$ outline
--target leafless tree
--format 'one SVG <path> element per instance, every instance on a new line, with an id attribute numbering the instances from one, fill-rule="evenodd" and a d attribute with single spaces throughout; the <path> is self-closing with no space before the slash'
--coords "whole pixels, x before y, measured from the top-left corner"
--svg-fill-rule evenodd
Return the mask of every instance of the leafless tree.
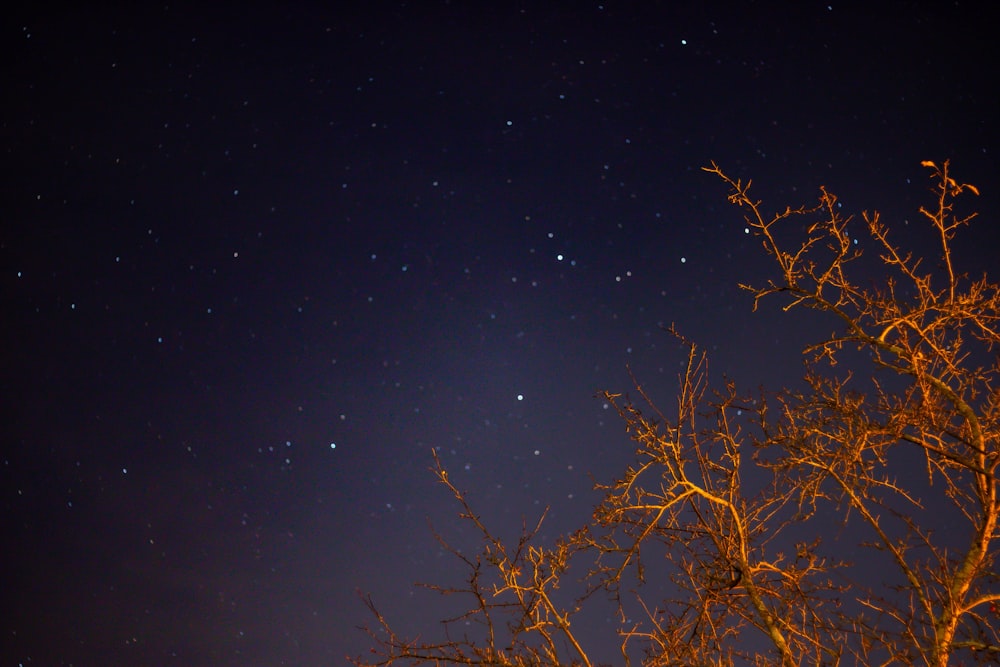
<path id="1" fill-rule="evenodd" d="M 471 600 L 464 615 L 444 622 L 443 641 L 433 643 L 400 637 L 370 598 L 365 598 L 376 619 L 371 657 L 355 659 L 357 665 L 595 665 L 591 640 L 571 624 L 585 606 L 612 601 L 622 665 L 902 665 L 997 664 L 1000 660 L 1000 578 L 995 571 L 998 505 L 996 472 L 1000 456 L 1000 290 L 986 278 L 962 274 L 954 265 L 953 238 L 974 216 L 955 213 L 955 197 L 978 190 L 951 177 L 949 164 L 922 163 L 932 174 L 933 205 L 920 209 L 940 253 L 929 260 L 901 247 L 877 213 L 864 213 L 858 222 L 842 215 L 835 196 L 822 188 L 817 205 L 768 213 L 750 193 L 750 183 L 731 178 L 714 163 L 704 170 L 720 178 L 777 271 L 762 285 L 742 285 L 755 299 L 781 298 L 785 312 L 819 311 L 834 332 L 804 348 L 802 381 L 788 389 L 752 396 L 740 393 L 730 380 L 711 385 L 704 353 L 671 328 L 688 352 L 672 410 L 660 411 L 635 376 L 636 400 L 606 392 L 636 445 L 635 460 L 620 478 L 599 486 L 603 499 L 581 529 L 545 546 L 536 538 L 542 520 L 512 545 L 495 538 L 435 457 L 434 469 L 482 540 L 480 553 L 470 556 L 441 542 L 467 567 L 466 586 L 436 590 Z M 869 239 L 858 245 L 848 226 L 866 229 Z M 580 591 L 569 603 L 560 588 Z"/>

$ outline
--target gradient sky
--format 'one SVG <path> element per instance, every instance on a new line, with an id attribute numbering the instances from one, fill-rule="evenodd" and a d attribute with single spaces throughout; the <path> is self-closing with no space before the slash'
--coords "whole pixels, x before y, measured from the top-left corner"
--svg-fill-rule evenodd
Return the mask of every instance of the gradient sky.
<path id="1" fill-rule="evenodd" d="M 917 248 L 926 240 L 916 212 L 931 184 L 919 161 L 952 159 L 956 178 L 979 186 L 981 221 L 959 246 L 960 259 L 971 272 L 996 269 L 998 206 L 996 32 L 974 3 L 888 2 L 863 10 L 840 3 L 452 3 L 250 3 L 153 4 L 129 11 L 24 6 L 3 20 L 2 110 L 3 212 L 0 230 L 3 432 L 0 454 L 0 526 L 3 549 L 0 663 L 9 665 L 339 665 L 370 646 L 357 627 L 370 621 L 357 592 L 370 593 L 402 630 L 434 628 L 436 598 L 411 590 L 414 581 L 453 581 L 462 574 L 432 538 L 427 520 L 462 544 L 454 502 L 428 471 L 433 446 L 489 523 L 506 536 L 551 505 L 548 537 L 584 523 L 594 502 L 591 475 L 606 482 L 630 460 L 631 446 L 620 421 L 594 394 L 630 389 L 627 365 L 668 406 L 683 353 L 659 327 L 671 323 L 710 351 L 712 367 L 751 388 L 795 382 L 808 326 L 767 306 L 755 315 L 738 281 L 762 282 L 770 268 L 720 182 L 698 169 L 713 159 L 735 177 L 752 178 L 771 209 L 813 201 L 821 184 L 838 194 L 846 212 L 878 209 Z M 594 653 L 614 657 L 613 625 L 597 623 Z"/>

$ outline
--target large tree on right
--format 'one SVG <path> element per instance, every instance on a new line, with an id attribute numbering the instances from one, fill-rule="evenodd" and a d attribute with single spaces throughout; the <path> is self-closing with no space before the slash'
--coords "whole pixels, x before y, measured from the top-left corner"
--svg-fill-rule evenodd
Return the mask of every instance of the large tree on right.
<path id="1" fill-rule="evenodd" d="M 920 209 L 938 251 L 924 258 L 907 251 L 875 212 L 854 221 L 842 215 L 835 196 L 821 188 L 818 204 L 768 214 L 743 181 L 729 177 L 714 163 L 705 170 L 721 179 L 774 267 L 770 280 L 747 286 L 755 302 L 778 298 L 789 315 L 824 326 L 804 352 L 803 380 L 781 391 L 748 396 L 729 382 L 712 384 L 704 354 L 675 331 L 688 350 L 676 397 L 669 409 L 659 409 L 635 377 L 635 400 L 607 391 L 636 446 L 634 462 L 618 478 L 599 485 L 604 498 L 579 529 L 549 544 L 539 543 L 537 526 L 509 544 L 496 537 L 435 457 L 437 479 L 450 489 L 481 541 L 481 551 L 450 549 L 468 575 L 464 586 L 430 585 L 442 594 L 468 600 L 467 610 L 444 622 L 438 638 L 408 639 L 396 634 L 389 619 L 367 599 L 379 625 L 370 631 L 375 645 L 363 665 L 596 665 L 593 646 L 608 641 L 582 629 L 581 611 L 593 605 L 612 604 L 622 665 L 944 665 L 1000 663 L 1000 575 L 996 572 L 1000 446 L 1000 288 L 986 278 L 963 274 L 954 264 L 953 238 L 974 216 L 955 213 L 956 197 L 978 190 L 953 178 L 949 164 L 923 163 L 932 176 L 933 205 Z M 848 228 L 865 227 L 868 239 L 860 245 Z"/>

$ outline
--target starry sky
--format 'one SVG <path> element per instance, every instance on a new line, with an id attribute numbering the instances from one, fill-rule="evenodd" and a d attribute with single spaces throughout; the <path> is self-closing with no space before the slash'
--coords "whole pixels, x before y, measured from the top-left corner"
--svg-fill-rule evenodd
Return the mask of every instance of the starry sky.
<path id="1" fill-rule="evenodd" d="M 3 428 L 0 444 L 0 537 L 3 549 L 0 661 L 5 665 L 339 665 L 366 650 L 364 592 L 406 633 L 434 626 L 436 597 L 411 589 L 415 581 L 461 582 L 461 573 L 431 535 L 431 524 L 459 545 L 473 544 L 452 500 L 429 471 L 432 447 L 499 535 L 511 535 L 550 505 L 543 539 L 583 524 L 595 501 L 592 480 L 607 481 L 632 458 L 622 423 L 595 394 L 630 389 L 629 367 L 652 395 L 669 405 L 684 354 L 661 327 L 672 323 L 710 352 L 712 369 L 751 388 L 794 383 L 812 322 L 783 319 L 777 304 L 752 314 L 752 300 L 736 283 L 766 278 L 770 267 L 717 180 L 699 170 L 713 159 L 735 177 L 750 178 L 771 209 L 811 202 L 825 184 L 849 212 L 878 209 L 916 248 L 927 241 L 915 223 L 930 184 L 919 161 L 952 159 L 956 177 L 979 186 L 982 219 L 957 250 L 973 272 L 994 269 L 997 241 L 996 35 L 974 3 L 888 2 L 862 10 L 842 3 L 668 2 L 481 3 L 376 1 L 363 3 L 171 3 L 112 10 L 23 6 L 3 19 L 2 109 L 3 209 L 0 236 Z M 615 635 L 597 622 L 594 653 L 614 657 Z"/>

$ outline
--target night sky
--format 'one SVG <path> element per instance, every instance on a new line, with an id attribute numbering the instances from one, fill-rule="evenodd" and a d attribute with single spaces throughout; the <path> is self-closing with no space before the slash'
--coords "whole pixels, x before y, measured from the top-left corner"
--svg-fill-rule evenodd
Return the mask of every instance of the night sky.
<path id="1" fill-rule="evenodd" d="M 460 545 L 472 545 L 472 531 L 457 524 L 455 502 L 428 470 L 433 447 L 490 526 L 506 537 L 551 505 L 543 539 L 584 524 L 595 501 L 592 480 L 609 481 L 632 457 L 622 422 L 595 394 L 632 388 L 627 368 L 668 408 L 685 355 L 661 327 L 671 323 L 707 349 L 715 378 L 727 374 L 749 389 L 795 382 L 812 323 L 781 314 L 778 302 L 752 313 L 752 299 L 736 283 L 765 281 L 770 267 L 720 181 L 699 169 L 713 159 L 734 177 L 751 178 L 769 210 L 813 202 L 822 184 L 838 195 L 846 213 L 880 209 L 900 240 L 919 248 L 933 240 L 917 222 L 931 182 L 919 161 L 951 159 L 955 178 L 979 186 L 981 219 L 958 246 L 958 262 L 974 273 L 996 269 L 998 168 L 995 26 L 971 3 L 894 2 L 863 10 L 838 3 L 373 3 L 148 5 L 134 10 L 23 8 L 3 19 L 0 258 L 3 430 L 0 443 L 1 665 L 339 665 L 370 647 L 359 626 L 371 621 L 358 592 L 368 593 L 405 633 L 435 628 L 437 597 L 411 589 L 415 581 L 461 582 L 462 572 L 434 540 L 429 523 Z M 594 654 L 614 657 L 614 624 L 595 623 Z"/>

